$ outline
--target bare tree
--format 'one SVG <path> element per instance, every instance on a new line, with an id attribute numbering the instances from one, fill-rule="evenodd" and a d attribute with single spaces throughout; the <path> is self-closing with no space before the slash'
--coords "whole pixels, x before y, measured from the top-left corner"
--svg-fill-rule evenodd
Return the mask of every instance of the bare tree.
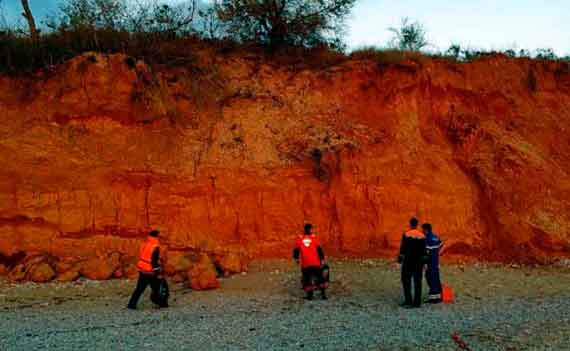
<path id="1" fill-rule="evenodd" d="M 7 29 L 8 26 L 6 18 L 4 12 L 4 4 L 3 0 L 0 0 L 0 32 L 1 32 Z"/>
<path id="2" fill-rule="evenodd" d="M 22 13 L 23 17 L 27 20 L 29 28 L 30 35 L 31 37 L 33 42 L 36 43 L 39 41 L 39 35 L 38 31 L 36 27 L 35 21 L 29 6 L 28 1 L 29 0 L 23 0 L 21 1 L 24 12 Z"/>
<path id="3" fill-rule="evenodd" d="M 120 29 L 125 19 L 127 11 L 126 0 L 67 0 L 60 3 L 60 18 L 58 18 L 55 25 L 60 28 L 83 29 Z"/>
<path id="4" fill-rule="evenodd" d="M 198 10 L 198 0 L 188 0 L 181 2 L 172 3 L 162 0 L 132 0 L 129 5 L 126 17 L 126 29 L 133 32 L 160 33 L 170 33 L 174 35 L 190 33 L 194 31 L 193 27 L 194 23 L 195 15 Z"/>
<path id="5" fill-rule="evenodd" d="M 4 21 L 5 20 L 4 9 L 4 5 L 2 4 L 4 4 L 3 0 L 0 0 L 0 21 Z"/>
<path id="6" fill-rule="evenodd" d="M 153 10 L 152 17 L 149 23 L 149 29 L 156 32 L 170 33 L 174 35 L 178 33 L 188 33 L 193 31 L 192 23 L 193 23 L 195 17 L 195 13 L 197 9 L 197 0 L 191 0 L 175 5 L 171 5 L 164 3 L 157 5 Z"/>

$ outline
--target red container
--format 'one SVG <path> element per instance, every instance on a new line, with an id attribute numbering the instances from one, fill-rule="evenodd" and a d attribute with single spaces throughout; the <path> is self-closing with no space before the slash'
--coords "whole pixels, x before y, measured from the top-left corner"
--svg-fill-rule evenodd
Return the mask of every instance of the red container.
<path id="1" fill-rule="evenodd" d="M 453 303 L 454 301 L 454 294 L 453 289 L 449 286 L 444 284 L 442 287 L 442 299 L 444 303 Z"/>

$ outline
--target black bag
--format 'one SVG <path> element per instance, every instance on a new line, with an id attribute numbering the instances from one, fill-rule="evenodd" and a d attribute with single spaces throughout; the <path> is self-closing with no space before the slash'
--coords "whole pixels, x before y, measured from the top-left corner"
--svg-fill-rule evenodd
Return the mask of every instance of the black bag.
<path id="1" fill-rule="evenodd" d="M 323 284 L 328 287 L 328 285 L 330 282 L 330 268 L 328 264 L 326 264 L 321 267 L 321 274 L 322 284 Z"/>
<path id="2" fill-rule="evenodd" d="M 167 282 L 165 278 L 160 278 L 159 281 L 158 287 L 158 291 L 152 293 L 151 296 L 151 301 L 157 305 L 162 308 L 168 307 L 169 291 L 169 287 Z"/>

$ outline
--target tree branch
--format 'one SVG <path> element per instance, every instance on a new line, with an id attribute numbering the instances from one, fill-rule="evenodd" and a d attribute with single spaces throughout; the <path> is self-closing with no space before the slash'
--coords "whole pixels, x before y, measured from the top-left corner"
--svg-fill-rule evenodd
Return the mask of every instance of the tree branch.
<path id="1" fill-rule="evenodd" d="M 22 13 L 23 17 L 27 20 L 29 28 L 31 38 L 34 43 L 38 43 L 39 39 L 39 35 L 36 26 L 35 21 L 29 6 L 28 1 L 29 0 L 22 0 L 22 6 L 24 10 L 24 13 Z"/>

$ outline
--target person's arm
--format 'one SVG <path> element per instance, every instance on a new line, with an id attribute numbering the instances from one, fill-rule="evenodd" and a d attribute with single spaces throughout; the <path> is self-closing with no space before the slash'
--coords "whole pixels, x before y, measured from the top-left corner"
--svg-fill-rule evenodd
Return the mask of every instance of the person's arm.
<path id="1" fill-rule="evenodd" d="M 428 248 L 427 247 L 428 242 L 427 241 L 426 239 L 420 239 L 421 244 L 420 245 L 421 249 L 422 247 L 421 253 L 420 262 L 427 264 L 429 260 L 430 253 Z"/>
<path id="2" fill-rule="evenodd" d="M 398 263 L 402 263 L 404 258 L 404 246 L 405 242 L 404 237 L 405 239 L 405 234 L 402 234 L 402 236 L 400 244 L 399 255 L 397 259 L 397 260 Z"/>
<path id="3" fill-rule="evenodd" d="M 317 252 L 319 256 L 321 263 L 321 265 L 324 265 L 326 263 L 324 251 L 320 245 L 317 248 Z"/>
<path id="4" fill-rule="evenodd" d="M 154 272 L 160 271 L 160 265 L 159 261 L 160 257 L 160 252 L 158 246 L 153 252 L 151 258 L 151 264 Z"/>
<path id="5" fill-rule="evenodd" d="M 443 254 L 444 250 L 444 242 L 442 241 L 440 241 L 440 244 L 438 254 L 439 255 L 441 256 Z"/>
<path id="6" fill-rule="evenodd" d="M 443 246 L 443 244 L 438 238 L 434 238 L 430 240 L 427 240 L 426 238 L 426 247 L 428 251 L 439 249 Z"/>
<path id="7" fill-rule="evenodd" d="M 299 262 L 300 250 L 297 246 L 293 251 L 293 258 L 297 263 Z"/>

